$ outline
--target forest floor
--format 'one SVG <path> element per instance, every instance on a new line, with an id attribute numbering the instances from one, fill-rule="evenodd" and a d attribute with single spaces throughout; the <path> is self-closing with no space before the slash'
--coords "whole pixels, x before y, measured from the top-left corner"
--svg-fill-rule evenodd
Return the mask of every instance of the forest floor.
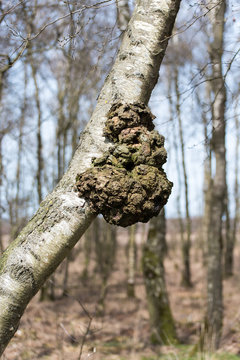
<path id="1" fill-rule="evenodd" d="M 158 348 L 151 346 L 149 339 L 150 332 L 144 284 L 141 272 L 141 243 L 144 235 L 140 231 L 144 228 L 140 226 L 137 236 L 138 250 L 138 264 L 136 273 L 135 298 L 128 298 L 126 293 L 127 277 L 127 265 L 126 248 L 128 233 L 126 229 L 119 229 L 118 234 L 118 246 L 115 266 L 108 282 L 108 291 L 105 303 L 105 315 L 101 317 L 95 314 L 102 280 L 95 270 L 96 266 L 94 252 L 92 250 L 88 279 L 83 280 L 84 258 L 81 240 L 74 251 L 79 253 L 70 264 L 69 274 L 68 295 L 62 298 L 61 292 L 64 269 L 64 263 L 60 265 L 55 275 L 56 287 L 56 300 L 40 302 L 38 293 L 27 308 L 18 330 L 1 359 L 6 360 L 75 360 L 79 359 L 106 360 L 124 360 L 128 359 L 137 360 L 183 360 L 198 359 L 235 360 L 240 358 L 240 249 L 236 248 L 234 276 L 224 281 L 224 322 L 222 342 L 220 350 L 215 354 L 211 354 L 211 345 L 208 353 L 191 357 L 191 352 L 200 335 L 204 317 L 206 300 L 206 279 L 205 270 L 202 264 L 202 251 L 195 236 L 193 249 L 191 253 L 191 265 L 193 288 L 185 289 L 180 285 L 182 263 L 177 239 L 172 234 L 168 240 L 169 252 L 165 262 L 166 278 L 172 310 L 180 343 L 178 346 L 172 344 Z M 90 330 L 86 333 L 90 322 Z"/>

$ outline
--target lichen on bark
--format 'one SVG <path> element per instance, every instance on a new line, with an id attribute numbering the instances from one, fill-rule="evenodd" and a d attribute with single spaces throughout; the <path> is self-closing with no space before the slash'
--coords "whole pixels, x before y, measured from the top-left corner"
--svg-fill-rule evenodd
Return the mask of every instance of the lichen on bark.
<path id="1" fill-rule="evenodd" d="M 126 104 L 116 103 L 110 109 L 104 130 L 104 135 L 113 142 L 113 146 L 99 158 L 94 158 L 92 162 L 93 166 L 83 173 L 77 175 L 76 186 L 79 196 L 85 198 L 89 203 L 92 210 L 103 215 L 105 219 L 109 223 L 126 227 L 137 222 L 147 222 L 152 216 L 157 216 L 162 207 L 165 205 L 171 192 L 172 184 L 167 178 L 162 166 L 166 162 L 167 156 L 164 146 L 164 137 L 154 130 L 154 126 L 153 122 L 154 116 L 146 105 L 142 103 Z"/>

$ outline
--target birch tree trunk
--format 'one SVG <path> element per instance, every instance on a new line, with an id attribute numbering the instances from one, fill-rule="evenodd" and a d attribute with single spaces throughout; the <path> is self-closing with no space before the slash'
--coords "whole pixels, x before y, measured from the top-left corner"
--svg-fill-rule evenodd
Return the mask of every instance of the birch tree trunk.
<path id="1" fill-rule="evenodd" d="M 171 87 L 172 83 L 171 74 L 170 72 L 168 75 L 168 92 L 169 106 L 170 120 L 172 127 L 173 138 L 173 142 L 172 146 L 174 150 L 175 154 L 175 158 L 176 170 L 178 182 L 178 189 L 176 201 L 177 214 L 177 218 L 179 226 L 180 237 L 181 249 L 183 249 L 185 240 L 184 237 L 184 230 L 185 232 L 183 218 L 181 212 L 181 199 L 182 179 L 179 159 L 178 155 L 180 151 L 178 141 L 177 143 L 178 136 L 178 132 L 175 125 L 174 120 L 174 110 L 175 106 L 172 100 L 171 93 Z M 182 272 L 183 274 L 184 270 L 183 268 Z"/>
<path id="2" fill-rule="evenodd" d="M 32 44 L 30 43 L 28 47 L 28 54 L 29 63 L 31 68 L 33 81 L 34 85 L 34 93 L 37 112 L 38 116 L 37 121 L 37 132 L 36 136 L 37 150 L 37 172 L 36 174 L 37 186 L 38 204 L 40 204 L 43 199 L 43 170 L 44 162 L 43 164 L 42 143 L 42 136 L 41 132 L 42 124 L 42 112 L 40 100 L 40 95 L 39 86 L 37 78 L 37 66 L 35 65 L 35 61 L 34 57 Z M 27 31 L 31 34 L 34 32 L 34 22 L 36 18 L 37 6 L 37 1 L 36 1 L 33 8 L 32 12 L 28 14 L 24 3 L 23 8 L 23 15 L 25 18 Z"/>
<path id="3" fill-rule="evenodd" d="M 222 71 L 223 38 L 224 34 L 224 18 L 226 3 L 222 0 L 220 3 L 216 1 L 216 6 L 211 13 L 212 37 L 213 41 L 209 43 L 209 49 L 212 65 L 212 78 L 214 79 L 211 83 L 212 87 L 212 91 L 214 99 L 212 105 L 212 125 L 213 129 L 211 143 L 212 154 L 215 158 L 215 174 L 212 180 L 211 188 L 210 219 L 208 239 L 208 304 L 207 312 L 208 326 L 213 348 L 218 348 L 220 343 L 223 315 L 222 284 L 222 218 L 224 211 L 226 192 L 226 186 L 225 133 L 225 115 L 226 91 Z"/>
<path id="4" fill-rule="evenodd" d="M 204 198 L 204 207 L 202 225 L 202 247 L 203 265 L 205 266 L 207 265 L 208 241 L 208 237 L 210 222 L 210 215 L 211 189 L 212 173 L 211 147 L 209 143 L 207 126 L 208 120 L 206 115 L 206 111 L 203 107 L 202 114 L 202 120 L 204 131 L 204 137 L 205 141 L 204 146 L 205 153 L 204 168 L 203 190 Z M 209 83 L 206 83 L 206 91 L 205 100 L 207 104 L 211 97 L 211 93 Z M 197 94 L 197 100 L 200 107 L 204 106 L 201 104 L 199 96 Z"/>
<path id="5" fill-rule="evenodd" d="M 108 280 L 111 275 L 115 263 L 116 255 L 117 244 L 116 231 L 116 227 L 108 223 L 104 220 L 100 221 L 97 217 L 94 222 L 95 224 L 95 230 L 98 225 L 99 229 L 94 233 L 95 246 L 95 250 L 98 273 L 101 279 L 101 283 L 98 302 L 96 309 L 96 314 L 99 316 L 103 316 L 105 312 L 105 300 L 107 295 L 108 287 Z"/>
<path id="6" fill-rule="evenodd" d="M 132 17 L 124 34 L 121 46 L 114 65 L 104 84 L 95 109 L 88 125 L 82 135 L 78 146 L 67 171 L 52 193 L 41 203 L 39 209 L 14 242 L 13 241 L 0 259 L 0 354 L 2 354 L 9 341 L 16 331 L 21 317 L 27 305 L 43 284 L 46 279 L 69 253 L 96 215 L 90 208 L 87 202 L 78 196 L 74 189 L 77 174 L 83 172 L 91 167 L 93 157 L 101 157 L 111 144 L 106 141 L 103 131 L 108 112 L 112 104 L 120 100 L 124 103 L 141 102 L 147 104 L 153 89 L 158 79 L 159 70 L 180 4 L 180 0 L 138 0 Z"/>
<path id="7" fill-rule="evenodd" d="M 167 344 L 169 345 L 177 342 L 177 338 L 174 321 L 172 315 L 168 297 L 165 279 L 164 259 L 166 252 L 166 223 L 164 210 L 162 210 L 159 216 L 151 219 L 149 225 L 148 239 L 143 249 L 143 255 L 142 259 L 144 279 L 145 283 L 151 328 L 151 342 L 154 344 Z"/>
<path id="8" fill-rule="evenodd" d="M 3 231 L 2 220 L 2 212 L 3 214 L 2 205 L 2 178 L 3 172 L 2 155 L 2 142 L 3 136 L 0 132 L 0 251 L 2 255 L 4 249 L 3 242 L 3 236 L 2 229 Z"/>
<path id="9" fill-rule="evenodd" d="M 129 237 L 127 249 L 128 263 L 128 274 L 127 289 L 127 293 L 128 297 L 135 297 L 135 279 L 136 259 L 136 224 L 135 224 L 130 227 L 129 228 Z"/>
<path id="10" fill-rule="evenodd" d="M 239 130 L 240 130 L 238 114 L 237 115 L 238 101 L 235 110 L 235 124 L 236 134 L 235 157 L 235 169 L 234 192 L 234 216 L 233 220 L 232 227 L 230 225 L 230 233 L 228 237 L 228 242 L 226 243 L 225 256 L 224 269 L 225 273 L 225 277 L 233 276 L 234 258 L 234 248 L 236 241 L 237 230 L 237 226 L 239 219 L 239 181 L 238 177 L 239 171 L 239 151 L 240 139 Z"/>
<path id="11" fill-rule="evenodd" d="M 186 159 L 183 131 L 180 103 L 179 80 L 179 74 L 176 66 L 174 69 L 174 84 L 176 96 L 176 111 L 178 122 L 181 153 L 181 159 L 182 167 L 184 182 L 185 209 L 186 219 L 186 225 L 183 225 L 183 222 L 181 218 L 182 225 L 180 226 L 181 230 L 181 236 L 182 240 L 181 243 L 182 250 L 183 264 L 182 277 L 181 284 L 186 287 L 192 287 L 191 276 L 190 261 L 191 239 L 191 221 L 189 209 L 189 189 L 185 157 Z"/>
<path id="12" fill-rule="evenodd" d="M 98 218 L 96 218 L 91 225 L 87 230 L 84 235 L 83 251 L 84 255 L 84 268 L 82 272 L 81 278 L 84 283 L 86 283 L 89 279 L 89 266 L 93 244 L 94 238 L 99 236 L 99 229 Z"/>

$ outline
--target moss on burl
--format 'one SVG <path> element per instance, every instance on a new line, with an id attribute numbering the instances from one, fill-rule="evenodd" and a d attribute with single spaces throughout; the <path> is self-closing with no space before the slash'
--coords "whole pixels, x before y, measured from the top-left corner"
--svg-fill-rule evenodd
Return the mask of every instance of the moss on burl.
<path id="1" fill-rule="evenodd" d="M 148 107 L 141 103 L 127 104 L 116 103 L 112 106 L 108 114 L 108 119 L 104 130 L 104 134 L 115 143 L 102 157 L 93 160 L 93 167 L 83 173 L 78 175 L 76 181 L 76 188 L 80 197 L 87 199 L 92 210 L 103 215 L 106 221 L 113 224 L 123 226 L 128 226 L 139 221 L 146 222 L 153 216 L 157 216 L 161 209 L 166 203 L 171 192 L 172 184 L 167 178 L 162 166 L 166 161 L 167 155 L 164 146 L 164 137 L 153 130 L 154 126 L 152 122 L 154 118 Z"/>

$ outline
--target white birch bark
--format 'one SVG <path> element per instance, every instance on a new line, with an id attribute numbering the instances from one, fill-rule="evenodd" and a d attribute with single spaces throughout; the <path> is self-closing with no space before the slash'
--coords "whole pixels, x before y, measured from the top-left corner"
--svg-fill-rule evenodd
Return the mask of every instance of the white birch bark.
<path id="1" fill-rule="evenodd" d="M 158 79 L 159 68 L 164 55 L 168 40 L 171 34 L 177 12 L 180 4 L 180 0 L 138 0 L 132 17 L 123 38 L 122 44 L 113 67 L 107 78 L 100 94 L 96 108 L 81 138 L 68 170 L 53 192 L 40 204 L 40 208 L 17 238 L 4 253 L 0 261 L 0 354 L 2 354 L 9 341 L 14 334 L 18 327 L 19 321 L 28 303 L 37 292 L 46 279 L 66 256 L 85 231 L 95 216 L 90 210 L 86 201 L 78 197 L 77 193 L 73 191 L 77 173 L 83 172 L 90 167 L 92 158 L 102 156 L 109 146 L 103 134 L 103 129 L 108 111 L 113 103 L 120 101 L 127 103 L 139 101 L 147 104 L 152 91 Z"/>
<path id="2" fill-rule="evenodd" d="M 212 132 L 211 147 L 212 153 L 215 158 L 215 173 L 212 179 L 210 190 L 210 216 L 208 240 L 208 267 L 207 310 L 208 332 L 211 339 L 213 348 L 217 349 L 220 344 L 223 318 L 223 303 L 222 280 L 222 217 L 224 213 L 225 201 L 227 193 L 226 180 L 226 159 L 225 136 L 225 117 L 226 95 L 226 89 L 222 71 L 222 57 L 224 49 L 224 32 L 226 1 L 222 0 L 221 2 L 215 1 L 216 6 L 212 12 L 212 17 L 210 18 L 212 29 L 212 40 L 209 44 L 209 49 L 212 66 L 212 78 L 214 79 L 211 83 L 214 99 L 212 105 Z"/>

